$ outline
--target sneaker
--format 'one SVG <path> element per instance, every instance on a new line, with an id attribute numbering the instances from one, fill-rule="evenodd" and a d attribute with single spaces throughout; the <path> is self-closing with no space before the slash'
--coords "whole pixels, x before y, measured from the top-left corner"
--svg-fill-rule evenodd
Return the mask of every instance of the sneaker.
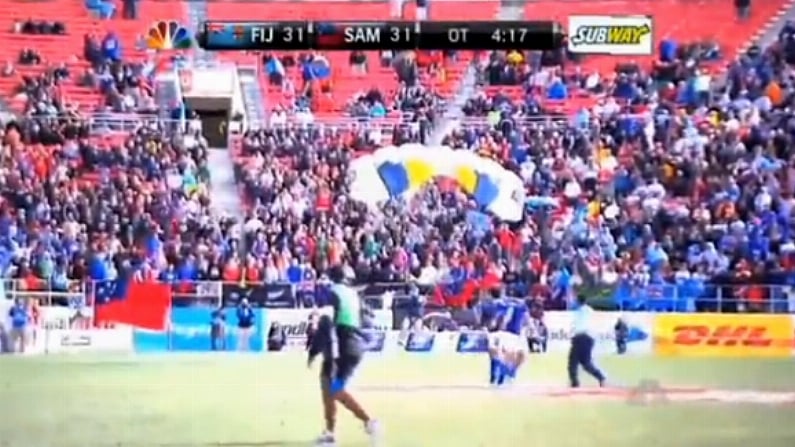
<path id="1" fill-rule="evenodd" d="M 320 447 L 332 447 L 336 445 L 334 434 L 328 431 L 324 431 L 315 441 L 315 446 Z"/>
<path id="2" fill-rule="evenodd" d="M 374 419 L 370 419 L 365 425 L 365 432 L 369 435 L 370 439 L 370 443 L 371 447 L 375 447 L 379 445 L 381 434 L 381 427 L 378 421 Z"/>

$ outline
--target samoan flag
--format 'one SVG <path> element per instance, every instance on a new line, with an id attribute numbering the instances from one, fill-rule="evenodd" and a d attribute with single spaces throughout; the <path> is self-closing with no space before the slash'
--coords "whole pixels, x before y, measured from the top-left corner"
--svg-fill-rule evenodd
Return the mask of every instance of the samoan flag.
<path id="1" fill-rule="evenodd" d="M 166 284 L 132 281 L 129 277 L 115 280 L 97 282 L 94 292 L 95 304 L 95 321 L 98 326 L 113 324 L 124 324 L 139 328 L 160 331 L 166 330 L 172 301 L 170 285 Z"/>
<path id="2" fill-rule="evenodd" d="M 318 45 L 327 48 L 333 48 L 338 47 L 344 44 L 344 34 L 341 29 L 336 23 L 330 22 L 321 22 L 315 24 L 317 37 L 316 37 Z"/>
<path id="3" fill-rule="evenodd" d="M 332 73 L 329 61 L 324 57 L 320 55 L 315 55 L 311 61 L 303 64 L 303 76 L 305 80 L 310 81 L 315 80 L 320 81 L 325 80 L 330 78 Z"/>

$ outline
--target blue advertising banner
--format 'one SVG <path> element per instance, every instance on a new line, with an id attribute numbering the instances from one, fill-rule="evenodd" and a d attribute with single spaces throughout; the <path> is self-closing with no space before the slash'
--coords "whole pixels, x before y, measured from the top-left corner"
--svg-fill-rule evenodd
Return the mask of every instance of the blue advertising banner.
<path id="1" fill-rule="evenodd" d="M 384 350 L 386 337 L 386 333 L 382 331 L 377 331 L 373 330 L 367 332 L 367 343 L 366 350 L 370 352 L 380 352 Z"/>
<path id="2" fill-rule="evenodd" d="M 459 335 L 456 348 L 457 352 L 462 353 L 483 353 L 488 352 L 488 336 L 482 332 L 464 332 Z"/>
<path id="3" fill-rule="evenodd" d="M 226 351 L 245 350 L 259 352 L 263 350 L 264 331 L 264 322 L 263 310 L 255 309 L 255 326 L 251 328 L 247 344 L 240 337 L 240 331 L 238 327 L 237 308 L 233 307 L 222 309 L 227 322 L 223 331 L 213 330 L 212 323 L 214 308 L 172 308 L 171 315 L 171 329 L 167 332 L 156 332 L 141 330 L 134 331 L 134 347 L 136 352 L 191 351 L 195 352 L 212 351 Z"/>
<path id="4" fill-rule="evenodd" d="M 432 351 L 435 339 L 435 333 L 431 332 L 411 332 L 406 342 L 405 349 L 408 352 L 428 352 Z"/>

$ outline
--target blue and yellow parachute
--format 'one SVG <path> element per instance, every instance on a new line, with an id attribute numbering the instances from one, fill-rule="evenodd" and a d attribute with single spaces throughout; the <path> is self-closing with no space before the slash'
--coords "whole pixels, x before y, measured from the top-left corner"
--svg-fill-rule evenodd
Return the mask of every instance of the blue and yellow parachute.
<path id="1" fill-rule="evenodd" d="M 353 198 L 375 207 L 392 198 L 409 198 L 428 183 L 440 178 L 454 179 L 457 183 L 479 206 L 506 221 L 517 221 L 521 219 L 525 200 L 525 193 L 521 179 L 515 174 L 507 170 L 494 161 L 466 150 L 453 150 L 447 147 L 439 146 L 431 147 L 413 144 L 396 147 L 387 147 L 352 161 L 351 172 L 354 177 L 351 186 L 351 193 Z"/>

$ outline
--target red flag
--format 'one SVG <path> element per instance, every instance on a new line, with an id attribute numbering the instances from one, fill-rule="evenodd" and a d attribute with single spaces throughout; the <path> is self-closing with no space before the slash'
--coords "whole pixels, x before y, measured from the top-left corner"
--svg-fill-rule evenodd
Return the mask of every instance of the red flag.
<path id="1" fill-rule="evenodd" d="M 171 305 L 171 289 L 168 284 L 154 283 L 148 283 L 132 281 L 128 286 L 123 296 L 114 296 L 109 300 L 103 303 L 97 303 L 95 311 L 96 324 L 100 326 L 104 324 L 113 323 L 130 325 L 135 327 L 157 331 L 167 330 L 168 324 L 169 312 Z"/>
<path id="2" fill-rule="evenodd" d="M 446 284 L 439 284 L 434 288 L 433 299 L 434 304 L 438 304 L 442 306 L 447 305 L 447 302 L 449 293 L 446 293 Z"/>
<path id="3" fill-rule="evenodd" d="M 501 283 L 501 280 L 498 275 L 494 272 L 488 271 L 480 282 L 478 287 L 482 290 L 489 290 L 500 287 Z"/>
<path id="4" fill-rule="evenodd" d="M 444 285 L 437 286 L 434 295 L 435 300 L 443 299 L 444 303 L 448 306 L 454 308 L 464 308 L 474 299 L 479 287 L 479 281 L 472 279 L 470 279 L 463 284 L 460 293 L 456 294 L 444 293 Z"/>

